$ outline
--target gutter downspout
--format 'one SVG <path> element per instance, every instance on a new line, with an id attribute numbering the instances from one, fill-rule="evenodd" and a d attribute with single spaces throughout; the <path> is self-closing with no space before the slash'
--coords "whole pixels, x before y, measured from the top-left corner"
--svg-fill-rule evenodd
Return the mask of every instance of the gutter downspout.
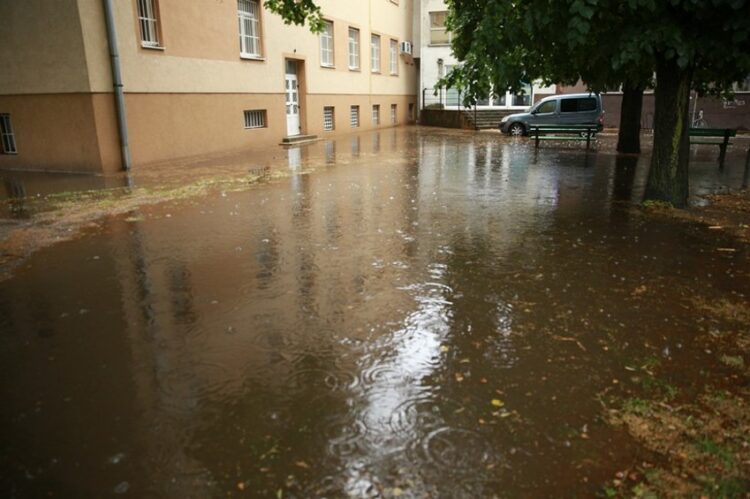
<path id="1" fill-rule="evenodd" d="M 128 130 L 126 120 L 126 112 L 124 94 L 120 66 L 115 25 L 112 0 L 103 0 L 109 49 L 110 55 L 113 84 L 121 150 L 121 155 L 123 170 L 129 171 L 131 167 L 131 163 L 129 147 Z"/>

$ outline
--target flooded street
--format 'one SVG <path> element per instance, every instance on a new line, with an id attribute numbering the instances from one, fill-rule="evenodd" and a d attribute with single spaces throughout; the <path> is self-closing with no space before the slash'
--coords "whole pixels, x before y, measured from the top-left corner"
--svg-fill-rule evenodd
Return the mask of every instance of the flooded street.
<path id="1" fill-rule="evenodd" d="M 721 355 L 747 355 L 710 342 L 726 334 L 747 334 L 734 319 L 708 315 L 705 307 L 726 303 L 746 307 L 750 293 L 750 263 L 745 246 L 702 225 L 650 216 L 639 208 L 650 158 L 618 157 L 604 150 L 585 153 L 579 146 L 539 148 L 491 133 L 473 134 L 412 127 L 346 136 L 280 152 L 259 164 L 245 157 L 242 169 L 265 168 L 287 174 L 238 189 L 168 202 L 109 217 L 80 237 L 39 250 L 0 285 L 0 490 L 2 497 L 432 497 L 439 498 L 595 496 L 620 469 L 661 459 L 624 429 L 606 422 L 605 396 L 646 397 L 653 389 L 640 366 L 657 366 L 675 405 L 696 399 L 707 386 L 718 389 L 748 388 L 748 374 L 721 361 Z M 747 142 L 740 141 L 719 172 L 714 149 L 693 151 L 694 195 L 740 188 Z"/>

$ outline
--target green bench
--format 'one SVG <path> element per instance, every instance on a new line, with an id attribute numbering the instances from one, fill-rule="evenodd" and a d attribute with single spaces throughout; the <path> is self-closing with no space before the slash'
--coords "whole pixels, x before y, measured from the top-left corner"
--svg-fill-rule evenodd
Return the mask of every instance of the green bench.
<path id="1" fill-rule="evenodd" d="M 690 144 L 718 145 L 720 149 L 719 161 L 719 165 L 723 167 L 725 158 L 727 146 L 731 145 L 730 138 L 736 136 L 736 130 L 732 129 L 710 128 L 690 128 L 689 130 Z M 699 138 L 693 141 L 693 137 Z"/>
<path id="2" fill-rule="evenodd" d="M 586 148 L 590 149 L 591 140 L 595 138 L 599 130 L 599 126 L 595 124 L 591 125 L 529 125 L 529 136 L 535 139 L 535 147 L 538 148 L 541 141 L 586 141 Z"/>

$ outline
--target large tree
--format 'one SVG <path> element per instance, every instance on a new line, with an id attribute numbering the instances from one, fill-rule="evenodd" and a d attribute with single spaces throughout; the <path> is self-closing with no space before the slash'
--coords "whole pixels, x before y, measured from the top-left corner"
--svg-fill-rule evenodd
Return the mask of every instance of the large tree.
<path id="1" fill-rule="evenodd" d="M 613 64 L 610 54 L 617 50 L 618 42 L 612 35 L 613 27 L 620 19 L 616 18 L 604 24 L 592 23 L 596 11 L 584 3 L 530 1 L 521 3 L 448 0 L 451 10 L 449 25 L 454 34 L 454 51 L 464 64 L 443 82 L 448 85 L 467 86 L 466 94 L 470 101 L 481 97 L 490 84 L 496 88 L 509 88 L 517 91 L 524 81 L 542 80 L 547 83 L 573 84 L 582 79 L 591 91 L 622 90 L 623 94 L 619 132 L 618 151 L 630 153 L 640 153 L 640 124 L 643 89 L 652 82 L 653 62 L 646 59 L 622 64 Z M 483 54 L 493 54 L 489 58 Z"/>
<path id="2" fill-rule="evenodd" d="M 619 82 L 635 103 L 628 101 L 630 113 L 623 113 L 623 125 L 640 123 L 634 117 L 645 85 L 652 70 L 656 76 L 656 105 L 654 123 L 654 146 L 646 194 L 647 198 L 667 201 L 677 206 L 685 206 L 688 195 L 688 107 L 691 84 L 703 92 L 718 93 L 729 89 L 732 82 L 744 78 L 750 71 L 750 3 L 745 0 L 527 0 L 521 2 L 503 0 L 449 0 L 449 27 L 454 34 L 453 51 L 462 63 L 457 71 L 448 76 L 446 83 L 463 86 L 469 99 L 488 94 L 490 87 L 519 90 L 523 83 L 539 79 L 548 82 L 568 82 L 583 78 L 594 89 L 605 88 Z"/>

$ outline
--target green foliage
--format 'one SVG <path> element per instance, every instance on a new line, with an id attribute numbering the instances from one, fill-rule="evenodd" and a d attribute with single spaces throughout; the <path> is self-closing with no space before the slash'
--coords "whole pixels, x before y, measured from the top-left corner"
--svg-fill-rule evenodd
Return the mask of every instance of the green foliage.
<path id="1" fill-rule="evenodd" d="M 624 82 L 648 83 L 656 66 L 656 60 L 674 61 L 680 70 L 691 71 L 697 89 L 703 93 L 727 93 L 734 82 L 744 79 L 750 71 L 750 0 L 672 0 L 668 1 L 644 0 L 526 0 L 522 2 L 502 0 L 449 0 L 448 28 L 454 33 L 452 45 L 455 54 L 462 63 L 439 84 L 465 89 L 468 105 L 489 93 L 490 87 L 519 91 L 524 83 L 539 79 L 547 83 L 572 83 L 581 78 L 595 91 L 615 87 Z"/>
<path id="2" fill-rule="evenodd" d="M 623 410 L 628 413 L 644 416 L 651 414 L 651 407 L 650 402 L 639 398 L 634 398 L 625 399 L 623 406 Z"/>
<path id="3" fill-rule="evenodd" d="M 324 23 L 321 10 L 319 6 L 315 4 L 313 0 L 266 0 L 263 5 L 272 12 L 281 16 L 286 24 L 304 25 L 306 21 L 313 33 L 319 33 L 323 31 L 324 27 Z"/>

